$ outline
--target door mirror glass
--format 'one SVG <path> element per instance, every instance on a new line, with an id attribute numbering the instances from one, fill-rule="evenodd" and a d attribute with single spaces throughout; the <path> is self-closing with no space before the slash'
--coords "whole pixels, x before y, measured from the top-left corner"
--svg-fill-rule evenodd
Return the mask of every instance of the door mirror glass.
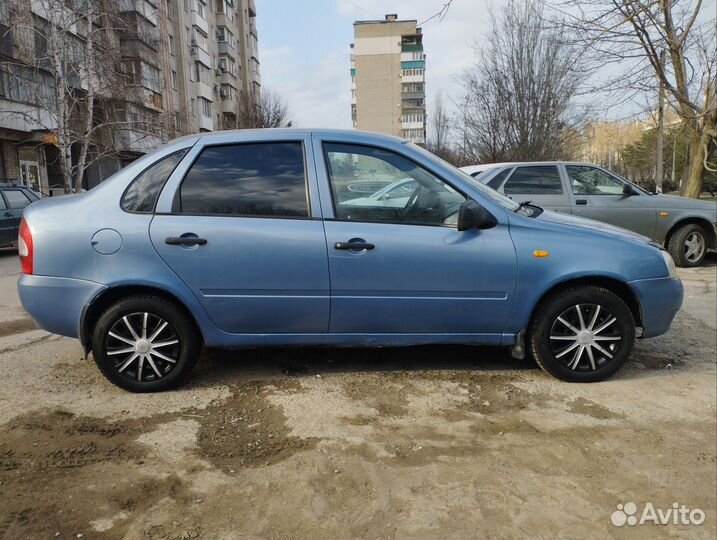
<path id="1" fill-rule="evenodd" d="M 622 194 L 626 197 L 635 196 L 633 195 L 638 195 L 637 191 L 634 187 L 629 184 L 624 184 Z"/>
<path id="2" fill-rule="evenodd" d="M 478 229 L 488 229 L 496 226 L 498 222 L 495 217 L 476 201 L 469 200 L 462 204 L 459 210 L 457 227 L 459 231 Z"/>

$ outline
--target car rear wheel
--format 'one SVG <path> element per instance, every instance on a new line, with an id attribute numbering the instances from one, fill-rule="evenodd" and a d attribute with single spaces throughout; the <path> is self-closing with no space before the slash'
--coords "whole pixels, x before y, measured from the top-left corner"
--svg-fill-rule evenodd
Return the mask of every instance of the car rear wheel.
<path id="1" fill-rule="evenodd" d="M 672 234 L 668 243 L 668 250 L 678 267 L 692 267 L 699 266 L 703 261 L 706 255 L 708 246 L 707 239 L 704 229 L 700 226 L 696 224 L 687 224 L 680 227 Z"/>
<path id="2" fill-rule="evenodd" d="M 200 353 L 201 341 L 193 321 L 184 311 L 165 299 L 153 296 L 132 296 L 116 302 L 103 313 L 95 327 L 93 335 L 93 356 L 100 370 L 110 382 L 126 390 L 134 392 L 150 392 L 166 390 L 178 386 L 191 371 Z"/>
<path id="3" fill-rule="evenodd" d="M 566 289 L 545 299 L 534 314 L 528 333 L 528 348 L 534 359 L 543 370 L 559 379 L 570 382 L 596 382 L 608 378 L 618 370 L 628 357 L 633 347 L 635 335 L 635 322 L 630 309 L 620 297 L 607 289 L 595 286 L 580 286 Z"/>

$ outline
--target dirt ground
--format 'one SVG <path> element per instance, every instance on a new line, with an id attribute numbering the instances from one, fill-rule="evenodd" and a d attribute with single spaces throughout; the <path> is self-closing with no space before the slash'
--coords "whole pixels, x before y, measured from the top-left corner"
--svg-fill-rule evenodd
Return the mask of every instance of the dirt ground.
<path id="1" fill-rule="evenodd" d="M 289 349 L 205 352 L 188 386 L 173 392 L 151 395 L 131 395 L 105 382 L 90 359 L 84 361 L 78 342 L 36 330 L 13 298 L 17 267 L 15 255 L 0 254 L 0 523 L 0 539 L 62 538 L 155 540 L 186 539 L 465 539 L 469 538 L 598 539 L 717 538 L 716 328 L 716 266 L 680 271 L 688 292 L 685 305 L 668 335 L 638 343 L 631 362 L 613 379 L 597 385 L 572 385 L 553 380 L 527 362 L 514 361 L 503 350 L 452 346 L 402 349 Z M 675 502 L 706 513 L 703 525 L 611 525 L 610 514 L 627 501 L 667 509 Z"/>

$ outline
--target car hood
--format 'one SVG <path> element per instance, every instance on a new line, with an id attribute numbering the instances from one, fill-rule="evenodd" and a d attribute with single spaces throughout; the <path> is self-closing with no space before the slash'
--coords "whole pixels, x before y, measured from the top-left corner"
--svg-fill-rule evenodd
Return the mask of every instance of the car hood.
<path id="1" fill-rule="evenodd" d="M 583 229 L 605 234 L 614 237 L 619 237 L 636 241 L 647 243 L 651 241 L 649 238 L 629 230 L 609 224 L 591 219 L 569 215 L 549 210 L 544 210 L 536 219 L 541 221 Z"/>
<path id="2" fill-rule="evenodd" d="M 659 210 L 680 209 L 688 209 L 699 210 L 707 212 L 717 213 L 717 204 L 713 201 L 707 201 L 672 195 L 657 194 L 651 196 L 651 200 L 654 204 L 655 208 Z"/>

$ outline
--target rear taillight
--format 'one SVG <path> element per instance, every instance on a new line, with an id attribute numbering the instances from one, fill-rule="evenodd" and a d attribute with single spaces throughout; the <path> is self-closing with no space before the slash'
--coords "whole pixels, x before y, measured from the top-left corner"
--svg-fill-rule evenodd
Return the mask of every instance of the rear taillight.
<path id="1" fill-rule="evenodd" d="M 22 273 L 27 274 L 33 274 L 33 244 L 31 232 L 24 218 L 23 218 L 20 225 L 18 239 L 18 251 L 20 259 Z"/>

